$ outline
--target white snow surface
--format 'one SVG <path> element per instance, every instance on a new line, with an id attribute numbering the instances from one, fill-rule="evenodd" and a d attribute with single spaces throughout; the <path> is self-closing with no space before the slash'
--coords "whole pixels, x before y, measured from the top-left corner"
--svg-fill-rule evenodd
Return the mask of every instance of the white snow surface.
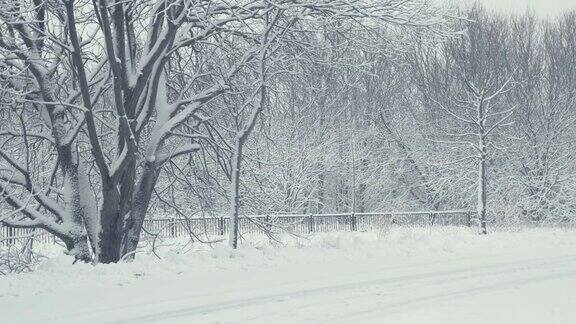
<path id="1" fill-rule="evenodd" d="M 33 273 L 0 277 L 0 322 L 11 323 L 392 323 L 576 323 L 576 231 L 557 229 L 528 229 L 517 231 L 503 231 L 480 236 L 470 229 L 456 228 L 398 228 L 383 232 L 341 232 L 316 234 L 306 238 L 283 237 L 284 246 L 272 244 L 264 237 L 250 236 L 237 251 L 230 251 L 223 242 L 211 248 L 197 243 L 185 252 L 176 244 L 160 248 L 161 260 L 153 255 L 141 254 L 133 263 L 95 266 L 83 264 L 71 265 L 69 257 L 63 255 L 49 259 Z"/>

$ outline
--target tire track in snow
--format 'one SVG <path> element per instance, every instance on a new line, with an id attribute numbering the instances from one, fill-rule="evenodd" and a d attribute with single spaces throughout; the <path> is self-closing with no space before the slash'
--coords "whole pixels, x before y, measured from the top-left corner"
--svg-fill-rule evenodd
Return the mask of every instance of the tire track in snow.
<path id="1" fill-rule="evenodd" d="M 437 294 L 433 294 L 389 304 L 380 305 L 376 308 L 340 315 L 338 321 L 330 320 L 329 323 L 339 322 L 343 323 L 358 322 L 362 320 L 374 319 L 379 314 L 385 313 L 388 315 L 399 312 L 402 308 L 427 305 L 447 301 L 459 297 L 466 297 L 508 288 L 520 285 L 539 283 L 549 281 L 559 280 L 571 277 L 576 277 L 576 270 L 570 271 L 558 272 L 546 275 L 532 276 L 525 278 L 514 280 L 500 281 L 486 285 L 483 285 L 471 288 Z M 327 321 L 318 321 L 326 323 Z"/>
<path id="2" fill-rule="evenodd" d="M 191 307 L 170 311 L 162 311 L 157 313 L 123 319 L 121 323 L 135 323 L 165 321 L 171 319 L 183 318 L 198 315 L 202 316 L 220 311 L 234 310 L 252 306 L 257 306 L 272 303 L 277 303 L 279 299 L 286 299 L 295 300 L 299 298 L 313 297 L 319 295 L 331 295 L 337 298 L 342 298 L 333 292 L 352 291 L 372 286 L 384 286 L 393 283 L 390 287 L 396 289 L 418 283 L 422 280 L 434 279 L 436 281 L 445 276 L 452 281 L 491 276 L 508 272 L 524 272 L 562 265 L 575 263 L 576 256 L 571 255 L 560 257 L 533 259 L 524 261 L 504 262 L 470 268 L 460 268 L 452 270 L 448 270 L 419 273 L 409 275 L 380 278 L 326 286 L 309 289 L 268 294 L 237 300 L 239 299 Z M 440 298 L 448 299 L 471 293 L 479 293 L 500 287 L 537 281 L 556 279 L 557 277 L 545 276 L 535 276 L 530 278 L 492 284 L 481 287 L 472 288 L 461 292 L 452 292 L 418 298 L 412 301 L 405 301 L 388 305 L 388 308 L 399 307 L 403 305 L 423 303 Z M 575 276 L 576 271 L 555 274 L 560 277 Z M 347 315 L 351 318 L 362 315 L 351 313 Z M 372 312 L 378 312 L 387 305 L 372 310 Z"/>

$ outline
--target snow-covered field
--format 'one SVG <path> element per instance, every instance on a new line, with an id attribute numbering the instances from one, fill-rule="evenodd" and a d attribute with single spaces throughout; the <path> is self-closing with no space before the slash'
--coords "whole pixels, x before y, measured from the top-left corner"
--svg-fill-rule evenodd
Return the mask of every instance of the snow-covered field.
<path id="1" fill-rule="evenodd" d="M 307 239 L 284 238 L 286 246 L 273 246 L 263 237 L 254 237 L 237 251 L 230 251 L 221 244 L 210 248 L 205 245 L 195 245 L 186 253 L 178 253 L 181 249 L 175 246 L 162 248 L 160 260 L 152 255 L 141 255 L 131 264 L 89 266 L 82 264 L 70 265 L 69 257 L 61 256 L 47 260 L 33 273 L 0 277 L 0 322 L 9 323 L 272 323 L 576 323 L 576 230 L 536 229 L 492 233 L 486 236 L 478 236 L 469 229 L 455 228 L 431 229 L 396 229 L 383 233 L 335 233 L 317 234 Z"/>

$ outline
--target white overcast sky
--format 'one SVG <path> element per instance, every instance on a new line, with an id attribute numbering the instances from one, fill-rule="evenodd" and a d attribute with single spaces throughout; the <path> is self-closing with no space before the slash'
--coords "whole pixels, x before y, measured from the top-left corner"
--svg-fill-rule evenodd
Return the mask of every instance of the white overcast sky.
<path id="1" fill-rule="evenodd" d="M 497 9 L 506 12 L 524 12 L 528 8 L 532 9 L 541 16 L 551 15 L 555 15 L 565 10 L 572 9 L 576 9 L 576 0 L 479 0 L 489 8 Z"/>

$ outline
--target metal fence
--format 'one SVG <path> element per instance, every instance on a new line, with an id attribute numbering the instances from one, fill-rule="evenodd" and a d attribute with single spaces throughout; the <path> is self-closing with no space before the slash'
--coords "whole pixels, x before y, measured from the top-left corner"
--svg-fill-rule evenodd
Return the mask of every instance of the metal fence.
<path id="1" fill-rule="evenodd" d="M 387 212 L 373 213 L 306 214 L 265 215 L 243 216 L 239 217 L 240 234 L 255 233 L 274 233 L 287 232 L 299 234 L 305 234 L 317 232 L 344 231 L 364 231 L 381 228 L 385 226 L 471 226 L 475 212 L 467 210 L 454 210 L 450 211 Z M 187 236 L 191 234 L 198 235 L 218 236 L 226 234 L 229 228 L 228 217 L 207 217 L 205 218 L 166 218 L 145 220 L 142 234 L 143 238 L 154 236 L 165 238 L 174 238 Z M 56 237 L 40 229 L 26 229 L 9 227 L 0 225 L 0 245 L 10 245 L 31 240 L 42 243 L 57 243 Z"/>

